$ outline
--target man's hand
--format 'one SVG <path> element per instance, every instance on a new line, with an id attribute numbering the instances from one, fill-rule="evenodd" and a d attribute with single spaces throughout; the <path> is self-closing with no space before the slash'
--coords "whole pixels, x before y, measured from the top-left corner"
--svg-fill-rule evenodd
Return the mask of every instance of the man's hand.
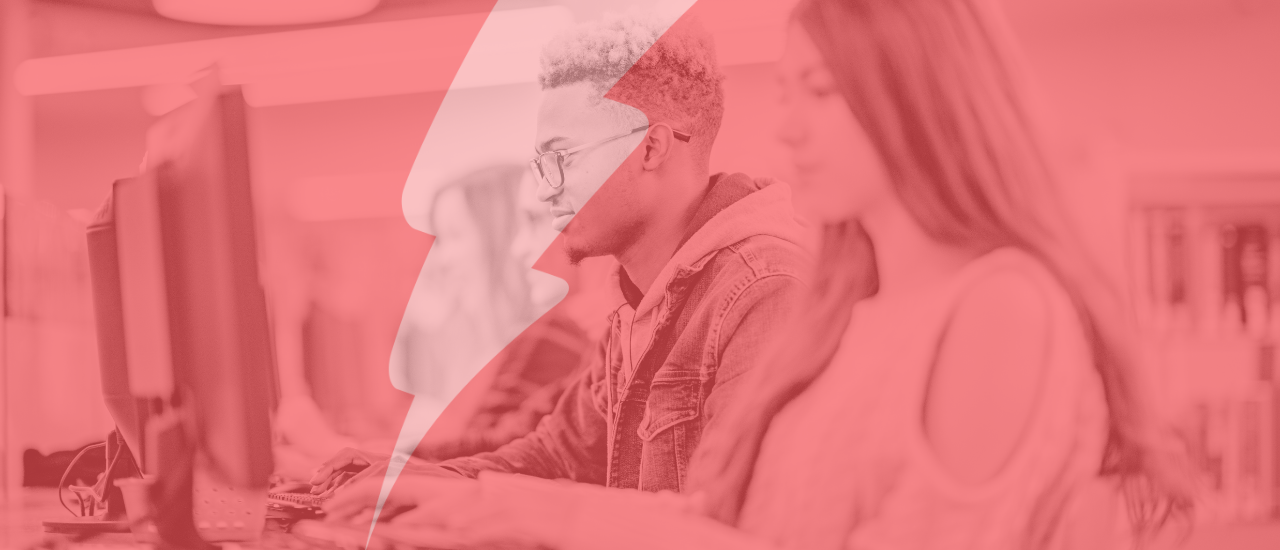
<path id="1" fill-rule="evenodd" d="M 379 483 L 386 475 L 391 459 L 385 456 L 369 453 L 348 447 L 320 466 L 311 479 L 312 494 L 330 495 L 340 488 L 367 480 L 375 480 Z M 442 478 L 466 478 L 462 474 L 410 456 L 400 472 L 404 476 L 416 476 Z"/>
<path id="2" fill-rule="evenodd" d="M 566 529 L 570 495 L 559 483 L 533 480 L 493 490 L 474 480 L 419 476 L 401 476 L 385 502 L 379 518 L 379 525 L 386 525 L 386 534 L 419 531 L 435 537 L 446 537 L 467 547 L 515 544 L 522 547 L 552 544 Z M 383 483 L 376 479 L 365 479 L 351 483 L 325 504 L 326 521 L 366 527 L 370 521 Z"/>
<path id="3" fill-rule="evenodd" d="M 367 452 L 349 447 L 342 450 L 319 466 L 309 481 L 312 486 L 311 494 L 327 494 L 359 475 L 363 474 L 361 478 L 369 477 L 370 470 L 385 472 L 390 457 Z M 374 468 L 370 466 L 381 466 Z"/>
<path id="4" fill-rule="evenodd" d="M 477 482 L 469 479 L 448 479 L 439 477 L 407 475 L 399 477 L 384 504 L 380 519 L 400 524 L 404 523 L 428 526 L 444 527 L 450 508 L 457 504 L 473 502 L 478 494 Z M 380 478 L 369 477 L 353 481 L 323 505 L 327 521 L 346 523 L 364 523 L 370 520 L 384 481 Z"/>

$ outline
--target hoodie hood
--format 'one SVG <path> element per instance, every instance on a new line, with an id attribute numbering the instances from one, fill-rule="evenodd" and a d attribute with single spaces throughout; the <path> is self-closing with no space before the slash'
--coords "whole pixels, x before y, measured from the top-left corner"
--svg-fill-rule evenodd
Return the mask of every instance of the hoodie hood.
<path id="1" fill-rule="evenodd" d="M 636 317 L 644 316 L 661 304 L 667 293 L 663 290 L 678 276 L 686 276 L 697 271 L 717 251 L 747 238 L 762 235 L 775 237 L 803 247 L 808 244 L 805 227 L 796 219 L 792 206 L 790 186 L 772 178 L 754 178 L 742 173 L 727 174 L 719 173 L 711 177 L 710 188 L 693 217 L 690 230 L 673 256 L 659 273 L 635 309 Z M 610 286 L 620 290 L 625 274 L 618 265 L 616 285 Z"/>

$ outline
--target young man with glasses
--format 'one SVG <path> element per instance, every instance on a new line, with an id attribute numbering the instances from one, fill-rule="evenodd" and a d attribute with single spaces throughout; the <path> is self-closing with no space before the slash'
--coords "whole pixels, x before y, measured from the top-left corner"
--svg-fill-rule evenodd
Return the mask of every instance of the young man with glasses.
<path id="1" fill-rule="evenodd" d="M 780 333 L 803 286 L 802 275 L 808 268 L 802 227 L 794 220 L 787 185 L 739 174 L 709 174 L 709 157 L 723 114 L 722 80 L 709 39 L 696 32 L 662 25 L 633 18 L 576 30 L 549 45 L 543 53 L 541 84 L 544 89 L 531 168 L 538 180 L 538 198 L 547 203 L 571 260 L 608 255 L 617 259 L 610 325 L 583 374 L 533 432 L 495 451 L 405 470 L 409 473 L 447 473 L 475 478 L 481 471 L 499 471 L 651 491 L 682 489 L 689 459 L 702 436 L 722 424 L 718 414 L 738 395 L 746 374 L 760 361 L 770 336 Z M 380 479 L 360 482 L 361 490 L 339 491 L 329 510 L 338 520 L 363 508 L 380 488 Z M 384 511 L 413 507 L 397 499 L 431 499 L 430 495 L 393 492 Z M 330 461 L 329 472 L 347 466 Z"/>

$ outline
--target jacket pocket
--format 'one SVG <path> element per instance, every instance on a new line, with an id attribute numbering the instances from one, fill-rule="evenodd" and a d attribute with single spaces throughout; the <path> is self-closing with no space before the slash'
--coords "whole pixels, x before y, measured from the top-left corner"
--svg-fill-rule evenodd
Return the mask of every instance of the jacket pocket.
<path id="1" fill-rule="evenodd" d="M 653 381 L 642 420 L 637 430 L 637 435 L 646 442 L 651 442 L 665 430 L 678 424 L 697 418 L 699 414 L 699 395 L 701 383 L 698 379 L 659 379 Z"/>

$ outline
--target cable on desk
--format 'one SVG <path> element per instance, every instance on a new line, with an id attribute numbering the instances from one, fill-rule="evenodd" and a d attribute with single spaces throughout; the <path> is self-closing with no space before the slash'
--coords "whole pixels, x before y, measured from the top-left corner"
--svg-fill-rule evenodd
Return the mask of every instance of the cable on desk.
<path id="1" fill-rule="evenodd" d="M 67 477 L 80 458 L 89 450 L 106 447 L 106 441 L 87 446 L 77 453 L 63 473 L 58 484 L 57 493 L 59 502 L 68 512 L 74 516 L 79 517 L 64 501 L 62 495 L 62 491 Z M 83 513 L 83 501 L 81 505 Z"/>

